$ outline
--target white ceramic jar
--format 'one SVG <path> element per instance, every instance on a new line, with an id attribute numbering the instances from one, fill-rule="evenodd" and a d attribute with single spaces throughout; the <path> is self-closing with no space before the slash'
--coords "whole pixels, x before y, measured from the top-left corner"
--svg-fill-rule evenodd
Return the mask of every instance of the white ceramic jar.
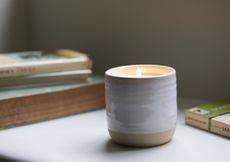
<path id="1" fill-rule="evenodd" d="M 111 138 L 117 143 L 130 146 L 145 147 L 159 145 L 167 142 L 172 138 L 176 126 L 177 114 L 177 99 L 176 76 L 176 70 L 170 67 L 159 65 L 128 65 L 114 68 L 107 70 L 105 74 L 106 78 L 105 82 L 106 94 L 106 107 L 108 128 Z"/>

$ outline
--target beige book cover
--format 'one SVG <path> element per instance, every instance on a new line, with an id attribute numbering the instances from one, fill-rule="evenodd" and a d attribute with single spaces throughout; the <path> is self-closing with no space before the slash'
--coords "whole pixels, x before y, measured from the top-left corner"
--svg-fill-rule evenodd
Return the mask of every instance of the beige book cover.
<path id="1" fill-rule="evenodd" d="M 210 130 L 211 132 L 219 134 L 230 138 L 230 113 L 222 115 L 212 118 L 211 121 L 211 126 Z"/>

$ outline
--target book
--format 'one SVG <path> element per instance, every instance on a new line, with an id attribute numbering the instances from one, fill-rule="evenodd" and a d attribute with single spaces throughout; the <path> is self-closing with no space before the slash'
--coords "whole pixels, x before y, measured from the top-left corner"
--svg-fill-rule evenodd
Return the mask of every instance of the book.
<path id="1" fill-rule="evenodd" d="M 17 89 L 5 90 L 0 90 L 0 128 L 5 128 L 27 124 L 46 120 L 65 116 L 96 109 L 103 108 L 105 105 L 105 97 L 104 82 L 104 78 L 93 75 L 87 81 L 83 83 L 58 85 L 37 87 Z"/>
<path id="2" fill-rule="evenodd" d="M 202 105 L 192 108 L 188 109 L 185 113 L 185 120 L 186 124 L 214 133 L 230 138 L 230 100 L 222 100 L 224 101 L 219 101 L 212 103 Z"/>
<path id="3" fill-rule="evenodd" d="M 65 49 L 61 49 L 63 50 L 58 50 L 53 52 L 41 51 L 36 51 L 18 52 L 14 53 L 0 54 L 0 78 L 7 77 L 18 76 L 36 74 L 54 72 L 58 72 L 71 70 L 90 69 L 92 66 L 92 62 L 88 57 L 87 55 L 76 51 Z"/>
<path id="4" fill-rule="evenodd" d="M 39 74 L 25 75 L 27 76 L 9 77 L 1 78 L 0 81 L 0 90 L 7 89 L 15 88 L 19 88 L 33 86 L 49 85 L 54 84 L 73 83 L 80 83 L 86 81 L 89 76 L 92 72 L 90 69 L 85 69 L 87 70 L 78 70 L 61 72 L 45 73 Z"/>

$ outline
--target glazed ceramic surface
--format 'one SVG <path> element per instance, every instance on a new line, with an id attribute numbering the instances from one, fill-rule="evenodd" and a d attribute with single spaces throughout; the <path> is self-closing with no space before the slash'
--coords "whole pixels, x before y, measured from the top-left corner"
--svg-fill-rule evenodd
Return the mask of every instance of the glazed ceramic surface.
<path id="1" fill-rule="evenodd" d="M 147 134 L 158 133 L 163 132 L 175 128 L 176 124 L 177 116 L 177 100 L 176 77 L 176 73 L 174 69 L 166 66 L 166 67 L 171 69 L 171 72 L 163 75 L 158 76 L 142 77 L 124 77 L 114 76 L 110 73 L 113 69 L 106 71 L 106 108 L 108 125 L 108 129 L 112 131 L 121 133 L 138 134 Z M 153 66 L 159 66 L 157 65 L 150 65 Z"/>

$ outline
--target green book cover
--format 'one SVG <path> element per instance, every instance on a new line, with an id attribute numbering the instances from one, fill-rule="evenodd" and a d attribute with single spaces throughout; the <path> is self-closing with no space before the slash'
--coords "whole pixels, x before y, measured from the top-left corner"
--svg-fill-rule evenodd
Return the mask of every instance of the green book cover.
<path id="1" fill-rule="evenodd" d="M 104 81 L 104 77 L 96 75 L 91 75 L 86 81 L 82 82 L 73 83 L 56 85 L 43 86 L 31 87 L 25 88 L 11 89 L 13 88 L 7 89 L 0 89 L 0 100 L 4 100 L 13 98 L 29 96 L 42 94 L 56 92 L 72 89 L 82 87 L 96 84 L 105 82 Z"/>

